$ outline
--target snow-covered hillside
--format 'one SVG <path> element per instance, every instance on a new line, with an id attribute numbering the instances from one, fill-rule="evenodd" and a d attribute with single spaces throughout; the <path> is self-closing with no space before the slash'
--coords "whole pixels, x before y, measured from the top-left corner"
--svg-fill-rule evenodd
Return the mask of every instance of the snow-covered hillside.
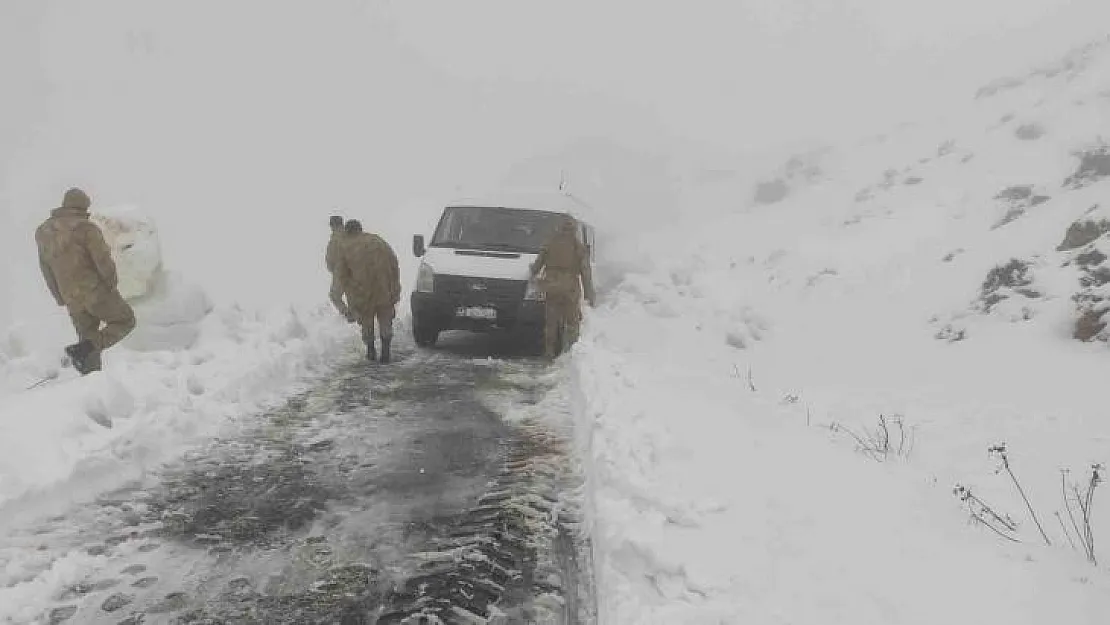
<path id="1" fill-rule="evenodd" d="M 1089 564 L 1082 545 L 1086 530 L 1073 487 L 1085 493 L 1095 464 L 1110 462 L 1110 428 L 1103 390 L 1109 367 L 1105 325 L 1110 185 L 1110 40 L 1099 40 L 1026 75 L 994 82 L 973 96 L 962 113 L 904 126 L 853 144 L 812 149 L 774 168 L 690 176 L 681 194 L 685 218 L 638 237 L 620 264 L 627 272 L 590 317 L 572 360 L 580 392 L 582 449 L 589 459 L 602 608 L 605 623 L 1103 623 L 1110 608 L 1110 553 L 1098 545 L 1110 532 L 1110 497 L 1096 486 L 1089 513 L 1098 565 Z M 1004 466 L 998 446 L 1027 497 L 1035 519 Z"/>

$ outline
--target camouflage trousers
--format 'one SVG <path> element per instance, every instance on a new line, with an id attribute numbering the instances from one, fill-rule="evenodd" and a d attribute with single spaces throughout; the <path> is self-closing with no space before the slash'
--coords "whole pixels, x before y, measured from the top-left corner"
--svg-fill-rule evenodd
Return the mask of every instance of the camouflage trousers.
<path id="1" fill-rule="evenodd" d="M 116 289 L 99 292 L 91 301 L 80 304 L 74 303 L 67 306 L 68 312 L 79 339 L 91 342 L 95 349 L 88 359 L 89 367 L 95 370 L 100 370 L 100 352 L 116 344 L 128 335 L 136 326 L 136 318 L 133 310 Z"/>
<path id="2" fill-rule="evenodd" d="M 544 352 L 545 357 L 552 358 L 556 357 L 578 340 L 581 320 L 581 306 L 579 298 L 553 293 L 547 293 L 545 305 Z"/>
<path id="3" fill-rule="evenodd" d="M 383 341 L 391 339 L 393 335 L 393 321 L 395 317 L 395 305 L 382 305 L 362 310 L 354 311 L 356 320 L 360 324 L 363 342 L 372 346 L 375 336 L 375 320 L 377 323 L 380 337 Z"/>

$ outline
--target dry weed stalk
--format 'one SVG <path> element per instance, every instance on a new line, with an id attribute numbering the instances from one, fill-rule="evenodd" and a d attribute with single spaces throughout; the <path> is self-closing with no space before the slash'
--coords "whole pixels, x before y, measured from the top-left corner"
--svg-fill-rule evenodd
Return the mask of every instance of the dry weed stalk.
<path id="1" fill-rule="evenodd" d="M 1046 545 L 1051 546 L 1051 542 L 1048 537 L 1031 504 L 1024 490 L 1016 476 L 1012 470 L 1009 462 L 1005 443 L 989 447 L 988 453 L 999 458 L 1001 462 L 1001 470 L 1004 469 L 1009 475 L 1026 505 L 1031 517 L 1038 528 Z"/>
<path id="2" fill-rule="evenodd" d="M 887 460 L 892 453 L 896 456 L 908 458 L 912 452 L 915 442 L 915 438 L 912 427 L 907 431 L 902 416 L 896 416 L 889 420 L 885 415 L 879 415 L 878 426 L 871 430 L 864 428 L 861 434 L 844 425 L 835 422 L 830 425 L 831 431 L 846 434 L 855 440 L 858 450 L 875 460 L 881 462 Z M 897 442 L 894 441 L 891 431 L 891 422 L 897 427 Z"/>
<path id="3" fill-rule="evenodd" d="M 998 513 L 989 505 L 972 493 L 970 489 L 957 483 L 952 493 L 968 506 L 968 510 L 972 518 L 1001 537 L 1010 541 L 1020 543 L 1021 541 L 1006 532 L 1016 532 L 1017 524 L 1011 519 Z"/>
<path id="4" fill-rule="evenodd" d="M 1094 565 L 1098 564 L 1095 548 L 1094 534 L 1091 523 L 1092 510 L 1094 491 L 1103 482 L 1102 474 L 1106 468 L 1101 464 L 1093 464 L 1087 481 L 1085 490 L 1081 490 L 1079 484 L 1072 484 L 1070 495 L 1078 508 L 1079 514 L 1078 520 L 1069 498 L 1069 486 L 1067 482 L 1067 470 L 1061 470 L 1061 479 L 1063 499 L 1072 527 L 1082 546 L 1087 559 Z M 1072 541 L 1070 533 L 1067 538 Z"/>

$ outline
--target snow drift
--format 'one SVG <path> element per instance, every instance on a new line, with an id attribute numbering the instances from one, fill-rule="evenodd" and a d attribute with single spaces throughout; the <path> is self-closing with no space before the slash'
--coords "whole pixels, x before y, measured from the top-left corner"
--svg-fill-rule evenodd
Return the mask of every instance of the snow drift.
<path id="1" fill-rule="evenodd" d="M 587 316 L 582 341 L 569 357 L 577 379 L 581 448 L 588 466 L 603 623 L 1041 623 L 1101 623 L 1110 609 L 1110 566 L 1086 561 L 1073 487 L 1086 488 L 1094 464 L 1110 462 L 1110 422 L 1105 417 L 1107 254 L 1103 214 L 1110 183 L 1101 136 L 1110 125 L 1110 39 L 1082 47 L 1061 61 L 985 87 L 962 114 L 903 127 L 853 144 L 820 147 L 753 171 L 703 170 L 678 177 L 681 218 L 633 237 L 598 310 Z M 1096 490 L 1090 516 L 1093 536 L 1110 534 L 1110 497 Z M 1000 445 L 1037 518 L 1031 514 L 993 448 Z M 967 492 L 990 505 L 997 518 L 968 503 Z"/>
<path id="2" fill-rule="evenodd" d="M 117 268 L 120 293 L 134 308 L 137 320 L 136 329 L 121 343 L 132 350 L 149 351 L 187 349 L 193 345 L 199 336 L 201 322 L 212 310 L 212 305 L 206 293 L 177 273 L 166 270 L 163 264 L 160 242 L 156 226 L 149 214 L 133 206 L 115 208 L 95 209 L 90 218 L 99 225 L 111 250 Z"/>

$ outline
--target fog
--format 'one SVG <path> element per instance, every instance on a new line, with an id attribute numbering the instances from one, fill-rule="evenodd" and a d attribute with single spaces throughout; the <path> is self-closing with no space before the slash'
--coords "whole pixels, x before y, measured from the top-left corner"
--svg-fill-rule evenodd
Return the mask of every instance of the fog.
<path id="1" fill-rule="evenodd" d="M 834 140 L 966 102 L 976 87 L 1000 73 L 1016 72 L 1083 42 L 1110 22 L 1106 1 L 992 0 L 743 0 L 670 3 L 470 1 L 466 2 L 142 0 L 5 0 L 0 7 L 0 249 L 0 327 L 49 304 L 35 265 L 31 233 L 68 186 L 83 186 L 98 204 L 134 203 L 153 212 L 162 231 L 167 262 L 206 285 L 219 300 L 261 305 L 323 301 L 326 290 L 322 261 L 326 216 L 336 211 L 363 218 L 368 227 L 387 233 L 400 253 L 407 249 L 406 233 L 424 223 L 446 195 L 487 188 L 520 161 L 587 137 L 653 153 L 698 149 L 749 151 L 771 146 Z"/>

